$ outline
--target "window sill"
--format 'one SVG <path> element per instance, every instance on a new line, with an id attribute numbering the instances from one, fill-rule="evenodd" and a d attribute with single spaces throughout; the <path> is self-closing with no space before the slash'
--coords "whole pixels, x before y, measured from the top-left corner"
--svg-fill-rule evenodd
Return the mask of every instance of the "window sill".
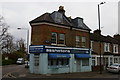
<path id="1" fill-rule="evenodd" d="M 50 44 L 53 45 L 58 45 L 56 44 Z"/>
<path id="2" fill-rule="evenodd" d="M 118 54 L 118 52 L 113 52 L 114 54 Z"/>
<path id="3" fill-rule="evenodd" d="M 106 52 L 111 52 L 109 51 L 103 51 Z"/>
<path id="4" fill-rule="evenodd" d="M 67 46 L 64 44 L 57 44 L 57 46 Z"/>

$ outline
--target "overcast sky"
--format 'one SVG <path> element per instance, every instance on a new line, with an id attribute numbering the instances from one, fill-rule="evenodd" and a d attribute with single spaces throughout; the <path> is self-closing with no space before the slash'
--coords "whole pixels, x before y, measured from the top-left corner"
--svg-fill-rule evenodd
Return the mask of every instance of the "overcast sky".
<path id="1" fill-rule="evenodd" d="M 92 1 L 86 0 L 72 0 L 68 2 L 68 0 L 63 1 L 59 2 L 56 1 L 48 2 L 48 0 L 44 1 L 33 0 L 29 0 L 29 2 L 26 0 L 27 1 L 20 0 L 22 1 L 10 0 L 5 0 L 0 2 L 0 15 L 1 15 L 5 18 L 5 22 L 10 26 L 9 31 L 16 39 L 18 38 L 22 38 L 26 39 L 27 31 L 25 30 L 17 30 L 18 27 L 25 28 L 31 30 L 31 28 L 29 24 L 29 20 L 30 21 L 43 14 L 47 12 L 51 13 L 58 10 L 59 6 L 64 6 L 66 16 L 71 16 L 73 18 L 77 17 L 81 17 L 83 18 L 85 23 L 92 31 L 98 29 L 98 15 L 97 11 L 98 7 L 96 6 L 102 1 L 100 0 L 90 0 Z M 114 0 L 108 1 L 110 0 L 104 0 L 106 3 L 102 5 L 100 5 L 101 16 L 101 20 L 102 34 L 105 35 L 109 35 L 113 36 L 114 34 L 118 33 L 118 0 Z"/>

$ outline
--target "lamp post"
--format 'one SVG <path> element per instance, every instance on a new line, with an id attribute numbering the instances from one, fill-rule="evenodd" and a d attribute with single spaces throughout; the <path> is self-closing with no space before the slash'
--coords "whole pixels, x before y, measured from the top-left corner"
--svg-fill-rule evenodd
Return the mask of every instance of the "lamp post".
<path id="1" fill-rule="evenodd" d="M 105 4 L 105 2 L 100 2 L 102 3 L 98 4 L 98 19 L 99 31 L 101 31 L 100 18 L 100 5 Z M 99 41 L 100 46 L 99 50 L 100 48 L 100 74 L 102 74 L 102 66 L 101 61 L 102 63 L 101 59 L 102 61 L 101 56 L 101 41 Z M 99 35 L 100 37 L 100 32 Z M 101 39 L 100 38 L 100 40 L 101 40 Z"/>
<path id="2" fill-rule="evenodd" d="M 19 30 L 27 30 L 27 54 L 29 54 L 29 29 L 25 28 L 16 28 Z"/>

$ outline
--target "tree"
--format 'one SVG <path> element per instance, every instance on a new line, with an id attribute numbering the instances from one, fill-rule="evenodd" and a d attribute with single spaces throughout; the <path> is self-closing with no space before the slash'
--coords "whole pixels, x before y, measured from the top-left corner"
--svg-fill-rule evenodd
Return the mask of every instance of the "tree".
<path id="1" fill-rule="evenodd" d="M 0 53 L 4 53 L 2 52 L 5 47 L 5 44 L 7 40 L 6 40 L 8 32 L 7 34 L 7 31 L 9 26 L 5 23 L 4 18 L 4 17 L 0 15 Z"/>
<path id="2" fill-rule="evenodd" d="M 16 41 L 17 46 L 19 51 L 24 52 L 25 52 L 25 48 L 26 50 L 25 45 L 25 39 L 24 41 L 21 37 L 21 39 Z"/>

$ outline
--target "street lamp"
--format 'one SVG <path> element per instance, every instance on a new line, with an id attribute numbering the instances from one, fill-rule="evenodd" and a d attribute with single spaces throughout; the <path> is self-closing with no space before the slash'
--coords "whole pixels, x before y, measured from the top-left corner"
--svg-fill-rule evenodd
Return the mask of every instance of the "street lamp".
<path id="1" fill-rule="evenodd" d="M 102 3 L 98 4 L 98 21 L 99 27 L 99 31 L 101 31 L 100 18 L 100 5 L 107 3 L 105 2 L 100 2 Z M 100 46 L 99 50 L 100 48 L 100 74 L 102 74 L 102 66 L 101 61 L 102 63 L 101 58 L 101 41 L 99 41 Z M 99 35 L 100 37 L 100 32 Z M 101 40 L 101 39 L 100 38 L 100 40 Z"/>
<path id="2" fill-rule="evenodd" d="M 29 29 L 27 28 L 16 28 L 19 30 L 27 30 L 27 52 L 29 55 Z"/>

